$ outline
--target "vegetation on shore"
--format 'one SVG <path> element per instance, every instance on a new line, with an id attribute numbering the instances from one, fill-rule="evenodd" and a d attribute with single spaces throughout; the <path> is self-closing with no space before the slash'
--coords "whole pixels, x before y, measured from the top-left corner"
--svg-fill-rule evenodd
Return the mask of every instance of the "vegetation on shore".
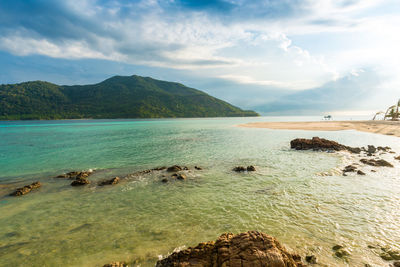
<path id="1" fill-rule="evenodd" d="M 13 84 L 0 85 L 0 120 L 58 119 L 101 118 L 156 118 L 179 117 L 215 117 L 258 116 L 257 112 L 243 110 L 226 102 L 213 97 L 201 91 L 187 87 L 179 83 L 169 82 L 134 75 L 132 76 L 115 76 L 97 84 L 89 85 L 61 86 L 47 82 L 36 81 Z"/>

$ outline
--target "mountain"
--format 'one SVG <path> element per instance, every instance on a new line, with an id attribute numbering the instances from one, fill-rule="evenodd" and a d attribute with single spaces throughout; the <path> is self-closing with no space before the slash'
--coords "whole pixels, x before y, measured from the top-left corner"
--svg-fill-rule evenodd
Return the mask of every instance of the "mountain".
<path id="1" fill-rule="evenodd" d="M 39 81 L 0 85 L 0 120 L 41 119 L 64 119 L 87 118 L 156 118 L 179 117 L 222 117 L 245 116 L 258 116 L 257 112 L 243 110 L 228 103 L 213 97 L 201 91 L 177 83 L 158 80 L 152 78 L 133 75 L 134 76 L 115 76 L 97 84 L 89 85 L 61 86 L 47 82 Z"/>

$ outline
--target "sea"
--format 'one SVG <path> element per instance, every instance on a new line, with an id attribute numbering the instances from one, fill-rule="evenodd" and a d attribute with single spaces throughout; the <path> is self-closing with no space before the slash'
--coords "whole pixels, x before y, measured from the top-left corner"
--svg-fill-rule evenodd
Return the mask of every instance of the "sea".
<path id="1" fill-rule="evenodd" d="M 319 121 L 322 117 L 258 117 L 250 118 L 153 119 L 137 120 L 68 120 L 46 121 L 0 121 L 0 266 L 100 266 L 115 261 L 129 262 L 131 266 L 154 266 L 157 260 L 175 251 L 216 239 L 224 232 L 240 233 L 250 230 L 261 231 L 275 237 L 290 251 L 302 255 L 315 255 L 320 266 L 388 266 L 390 262 L 381 259 L 382 247 L 400 251 L 400 161 L 394 159 L 400 152 L 400 143 L 398 137 L 352 131 L 322 131 L 278 130 L 237 127 L 244 123 L 262 121 Z M 358 166 L 367 174 L 343 176 L 341 170 L 347 165 L 360 162 L 360 156 L 343 152 L 337 153 L 290 150 L 290 141 L 295 138 L 310 138 L 314 136 L 324 137 L 350 146 L 390 146 L 394 152 L 380 155 L 394 164 L 395 168 Z M 67 172 L 94 169 L 89 186 L 71 187 L 71 180 L 53 177 Z M 173 165 L 187 166 L 186 180 L 177 180 L 165 171 L 140 172 L 147 169 Z M 17 188 L 39 180 L 43 187 L 19 197 L 8 196 Z M 108 186 L 97 186 L 98 182 L 117 176 L 123 178 L 119 184 Z M 349 256 L 338 258 L 332 248 L 336 245 L 344 246 Z M 256 171 L 239 173 L 232 171 L 235 166 L 255 166 Z M 160 182 L 167 177 L 168 183 Z"/>

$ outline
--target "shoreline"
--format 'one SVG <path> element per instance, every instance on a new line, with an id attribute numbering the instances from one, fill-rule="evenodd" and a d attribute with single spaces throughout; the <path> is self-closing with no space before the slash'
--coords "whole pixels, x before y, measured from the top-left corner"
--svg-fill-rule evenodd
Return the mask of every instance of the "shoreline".
<path id="1" fill-rule="evenodd" d="M 269 129 L 292 130 L 322 131 L 334 131 L 351 130 L 355 130 L 364 132 L 394 136 L 400 137 L 400 121 L 374 121 L 319 121 L 297 122 L 259 122 L 249 123 L 237 125 L 238 127 L 253 128 L 265 128 Z"/>

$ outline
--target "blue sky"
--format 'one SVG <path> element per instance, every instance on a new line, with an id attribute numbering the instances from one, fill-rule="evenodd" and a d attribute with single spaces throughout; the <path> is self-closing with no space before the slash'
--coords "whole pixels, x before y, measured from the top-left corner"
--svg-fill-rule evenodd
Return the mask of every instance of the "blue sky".
<path id="1" fill-rule="evenodd" d="M 44 80 L 60 84 L 75 84 L 96 83 L 114 75 L 130 75 L 135 74 L 184 83 L 244 108 L 254 108 L 260 111 L 273 114 L 371 114 L 396 102 L 400 95 L 400 55 L 399 50 L 400 4 L 398 0 L 245 0 L 194 1 L 186 0 L 123 0 L 106 1 L 86 0 L 55 1 L 51 0 L 0 0 L 0 83 L 12 83 L 30 80 Z"/>

